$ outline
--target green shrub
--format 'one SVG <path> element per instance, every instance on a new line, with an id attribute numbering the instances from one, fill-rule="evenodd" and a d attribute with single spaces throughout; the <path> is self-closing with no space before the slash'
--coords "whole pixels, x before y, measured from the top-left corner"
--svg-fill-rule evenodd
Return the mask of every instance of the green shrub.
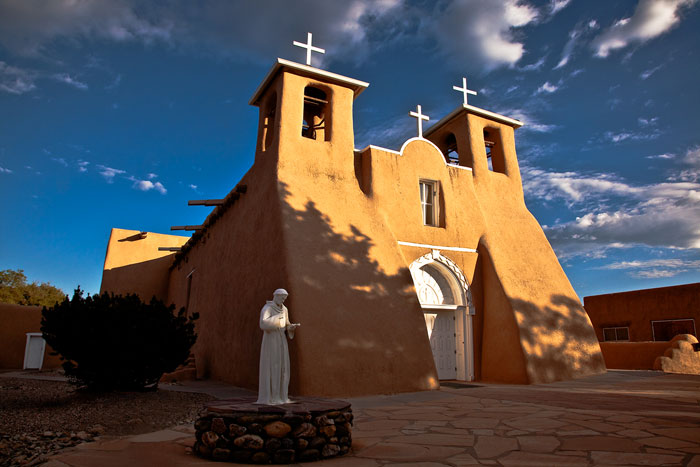
<path id="1" fill-rule="evenodd" d="M 125 390 L 142 390 L 148 387 L 157 388 L 158 381 L 163 374 L 174 370 L 186 360 L 195 341 L 194 322 L 198 317 L 196 313 L 188 317 L 184 308 L 175 314 L 175 305 L 168 306 L 154 297 L 149 304 L 142 302 L 138 296 L 128 294 L 124 296 L 105 293 L 84 298 L 83 291 L 77 288 L 72 298 L 42 310 L 41 330 L 46 341 L 61 357 L 66 374 L 74 384 L 96 391 Z"/>

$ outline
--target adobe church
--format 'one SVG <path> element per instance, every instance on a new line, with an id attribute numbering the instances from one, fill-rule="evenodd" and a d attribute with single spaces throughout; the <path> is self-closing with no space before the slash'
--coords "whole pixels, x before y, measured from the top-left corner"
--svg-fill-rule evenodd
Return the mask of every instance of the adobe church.
<path id="1" fill-rule="evenodd" d="M 289 394 L 344 397 L 437 389 L 441 380 L 479 381 L 526 384 L 569 379 L 606 371 L 598 342 L 589 319 L 535 217 L 526 209 L 513 134 L 522 122 L 467 104 L 466 79 L 463 85 L 464 103 L 423 132 L 422 124 L 428 118 L 417 108 L 418 134 L 396 151 L 371 145 L 360 150 L 354 148 L 353 103 L 369 84 L 310 66 L 278 58 L 248 103 L 260 108 L 255 163 L 224 199 L 190 201 L 214 208 L 201 225 L 179 227 L 196 232 L 190 238 L 113 228 L 106 253 L 101 291 L 136 293 L 146 300 L 153 296 L 200 314 L 194 350 L 198 375 L 256 390 L 261 334 L 258 323 L 260 310 L 276 288 L 286 288 L 290 319 L 302 324 L 289 344 L 292 370 Z"/>

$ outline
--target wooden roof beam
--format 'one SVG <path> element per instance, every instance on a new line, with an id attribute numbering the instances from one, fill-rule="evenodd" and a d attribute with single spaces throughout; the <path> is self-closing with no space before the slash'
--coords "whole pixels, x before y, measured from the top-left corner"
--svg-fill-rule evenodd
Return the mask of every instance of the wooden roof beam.
<path id="1" fill-rule="evenodd" d="M 189 206 L 218 206 L 223 205 L 225 200 L 223 199 L 208 199 L 204 200 L 189 200 L 188 203 Z"/>
<path id="2" fill-rule="evenodd" d="M 171 226 L 170 230 L 173 231 L 179 230 L 190 231 L 195 231 L 202 230 L 204 229 L 204 225 L 185 225 L 181 226 Z"/>

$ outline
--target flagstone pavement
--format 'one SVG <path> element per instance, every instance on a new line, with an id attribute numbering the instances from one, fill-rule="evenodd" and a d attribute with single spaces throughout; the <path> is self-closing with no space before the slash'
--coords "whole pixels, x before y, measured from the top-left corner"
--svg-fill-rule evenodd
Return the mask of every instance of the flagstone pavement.
<path id="1" fill-rule="evenodd" d="M 476 383 L 470 386 L 453 384 L 438 391 L 350 399 L 356 416 L 353 431 L 353 451 L 346 456 L 324 461 L 294 465 L 325 467 L 422 467 L 488 465 L 519 466 L 678 466 L 700 467 L 700 376 L 666 374 L 659 372 L 614 370 L 606 374 L 565 382 L 526 386 Z M 213 464 L 192 454 L 190 449 L 194 440 L 192 427 L 181 426 L 158 432 L 130 437 L 106 438 L 63 451 L 44 465 L 48 467 L 119 466 L 200 466 Z M 207 384 L 199 381 L 196 390 L 206 392 Z M 220 383 L 213 390 L 223 394 Z"/>

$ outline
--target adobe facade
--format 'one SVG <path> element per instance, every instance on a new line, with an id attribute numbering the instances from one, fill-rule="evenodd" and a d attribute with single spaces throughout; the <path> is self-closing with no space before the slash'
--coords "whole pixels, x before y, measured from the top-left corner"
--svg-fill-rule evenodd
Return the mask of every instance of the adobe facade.
<path id="1" fill-rule="evenodd" d="M 574 378 L 605 371 L 599 344 L 589 319 L 539 225 L 525 206 L 513 136 L 521 122 L 465 104 L 432 126 L 420 137 L 407 140 L 399 151 L 370 146 L 358 151 L 354 146 L 352 102 L 369 84 L 279 58 L 249 102 L 260 109 L 255 162 L 239 183 L 215 208 L 191 238 L 112 230 L 101 291 L 138 292 L 144 299 L 153 295 L 198 313 L 196 355 L 198 374 L 253 389 L 257 387 L 258 355 L 262 334 L 258 326 L 259 311 L 274 289 L 282 287 L 289 291 L 288 305 L 291 321 L 302 323 L 290 345 L 292 368 L 290 395 L 352 396 L 436 389 L 441 379 L 473 380 L 527 384 Z M 164 256 L 156 246 L 180 249 Z M 118 250 L 119 262 L 107 261 Z M 138 234 L 142 240 L 120 241 Z M 129 249 L 138 250 L 129 261 Z"/>
<path id="2" fill-rule="evenodd" d="M 584 306 L 592 322 L 599 341 L 623 341 L 640 342 L 649 341 L 666 342 L 681 334 L 690 334 L 697 337 L 697 327 L 700 320 L 700 283 L 689 284 L 584 297 Z"/>

